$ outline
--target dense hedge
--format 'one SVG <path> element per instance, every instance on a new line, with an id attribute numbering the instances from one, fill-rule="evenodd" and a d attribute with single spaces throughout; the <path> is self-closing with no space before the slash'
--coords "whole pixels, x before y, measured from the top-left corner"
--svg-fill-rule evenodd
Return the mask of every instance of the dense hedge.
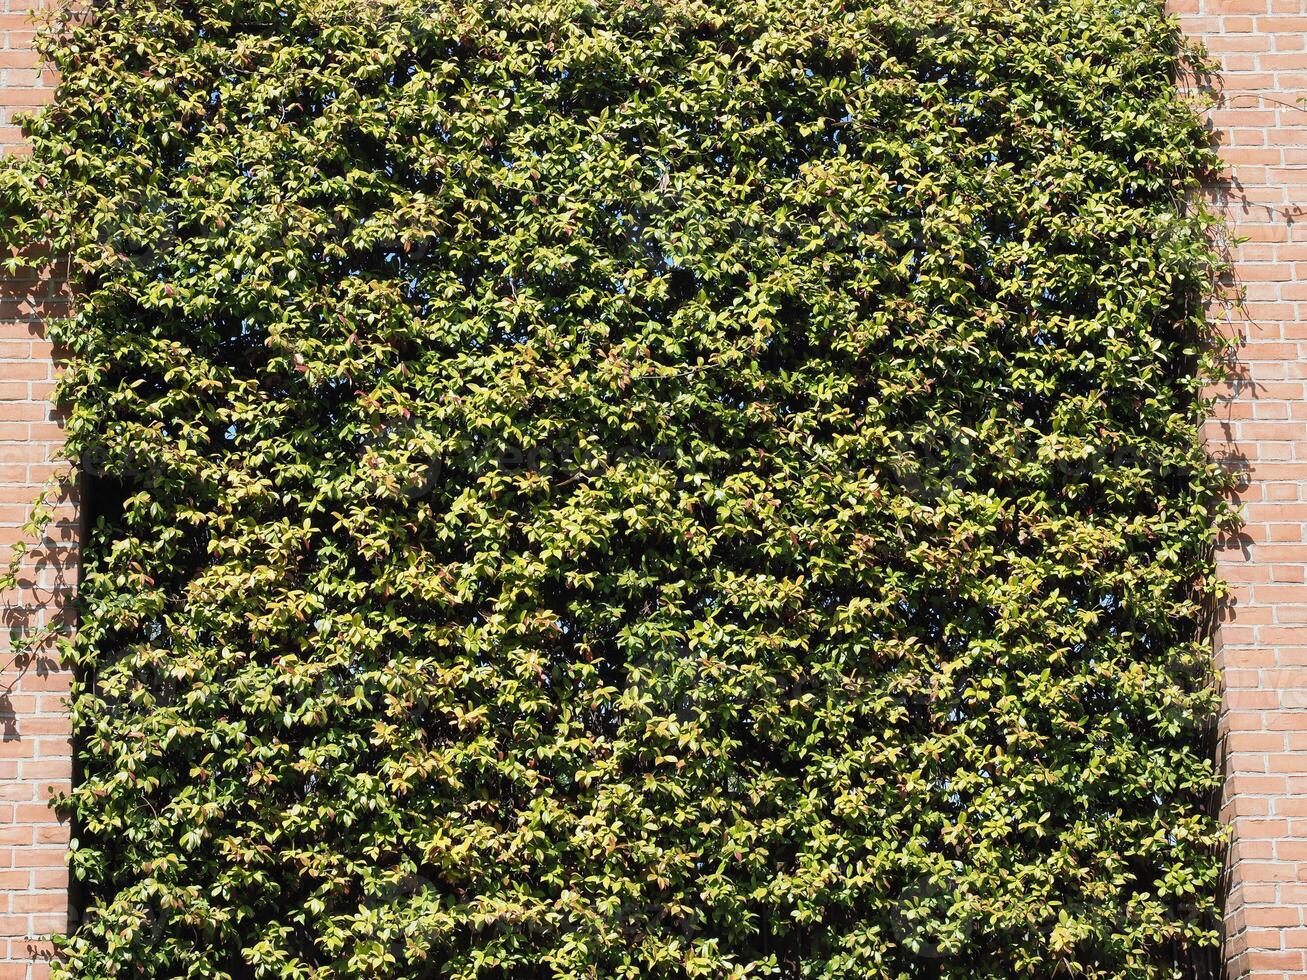
<path id="1" fill-rule="evenodd" d="M 1211 161 L 1202 129 L 1174 87 L 1185 55 L 1157 0 L 612 0 L 316 2 L 309 0 L 104 0 L 45 36 L 64 81 L 58 105 L 31 123 L 35 158 L 2 176 L 9 243 L 48 239 L 71 263 L 81 301 L 65 325 L 69 451 L 89 476 L 75 711 L 81 779 L 70 800 L 83 922 L 67 943 L 63 976 L 220 978 L 1167 977 L 1183 975 L 1212 943 L 1220 832 L 1205 810 L 1214 779 L 1206 744 L 1215 699 L 1201 627 L 1216 586 L 1208 552 L 1223 480 L 1197 439 L 1206 293 L 1216 267 L 1204 218 L 1182 204 Z"/>

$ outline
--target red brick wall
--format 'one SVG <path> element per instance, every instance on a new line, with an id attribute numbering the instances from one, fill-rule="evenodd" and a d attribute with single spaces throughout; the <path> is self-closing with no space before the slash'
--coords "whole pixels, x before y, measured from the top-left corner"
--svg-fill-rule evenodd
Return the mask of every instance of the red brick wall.
<path id="1" fill-rule="evenodd" d="M 1240 380 L 1225 387 L 1208 435 L 1215 450 L 1242 461 L 1247 474 L 1244 533 L 1222 550 L 1222 567 L 1236 594 L 1217 635 L 1217 653 L 1226 689 L 1223 715 L 1225 782 L 1223 812 L 1232 827 L 1227 923 L 1229 974 L 1265 980 L 1307 977 L 1307 576 L 1307 177 L 1307 82 L 1307 0 L 1172 0 L 1188 33 L 1205 42 L 1222 66 L 1221 104 L 1211 115 L 1232 179 L 1216 195 L 1235 236 L 1249 239 L 1233 253 L 1247 303 L 1229 313 L 1229 327 L 1244 336 Z M 21 590 L 4 598 L 6 622 L 0 628 L 0 980 L 39 980 L 47 975 L 45 936 L 65 927 L 68 908 L 65 857 L 68 832 L 45 805 L 51 793 L 67 786 L 71 776 L 68 725 L 63 705 L 68 677 L 50 657 L 14 664 L 8 632 L 54 623 L 74 585 L 76 518 L 73 502 L 65 500 L 45 546 L 27 556 Z M 54 366 L 40 323 L 64 302 L 57 281 L 11 279 L 0 283 L 0 558 L 18 538 L 32 499 L 58 471 L 59 426 L 49 403 Z M 32 0 L 0 0 L 0 153 L 23 152 L 13 115 L 50 99 L 54 80 L 41 71 L 30 48 Z"/>
<path id="2" fill-rule="evenodd" d="M 1207 434 L 1214 449 L 1245 469 L 1247 487 L 1239 495 L 1247 519 L 1241 535 L 1226 542 L 1220 556 L 1224 576 L 1234 587 L 1234 599 L 1217 633 L 1217 654 L 1225 685 L 1223 721 L 1224 814 L 1232 829 L 1226 927 L 1228 975 L 1266 980 L 1307 976 L 1307 659 L 1307 328 L 1307 105 L 1298 105 L 1307 94 L 1307 0 L 1172 0 L 1188 33 L 1203 42 L 1221 67 L 1216 107 L 1209 115 L 1228 167 L 1227 179 L 1212 195 L 1228 220 L 1231 237 L 1248 239 L 1234 249 L 1235 277 L 1245 300 L 1242 308 L 1224 311 L 1228 327 L 1244 339 L 1235 380 L 1218 388 L 1218 409 Z"/>
<path id="3" fill-rule="evenodd" d="M 69 677 L 48 653 L 16 661 L 11 646 L 12 631 L 34 630 L 57 622 L 73 581 L 76 516 L 71 502 L 64 499 L 47 541 L 26 555 L 18 593 L 4 595 L 3 621 L 0 625 L 0 980 L 40 980 L 48 975 L 48 944 L 41 938 L 65 928 L 68 912 L 66 855 L 68 828 L 57 820 L 47 805 L 50 794 L 69 786 L 71 771 L 69 726 L 64 706 Z M 59 470 L 60 429 L 49 402 L 54 375 L 51 351 L 41 332 L 42 317 L 58 313 L 63 300 L 58 282 L 49 278 L 0 280 L 0 559 L 5 562 L 38 493 Z M 53 93 L 53 78 L 41 70 L 31 49 L 32 25 L 27 13 L 34 0 L 0 0 L 0 154 L 23 153 L 14 114 L 46 103 Z"/>

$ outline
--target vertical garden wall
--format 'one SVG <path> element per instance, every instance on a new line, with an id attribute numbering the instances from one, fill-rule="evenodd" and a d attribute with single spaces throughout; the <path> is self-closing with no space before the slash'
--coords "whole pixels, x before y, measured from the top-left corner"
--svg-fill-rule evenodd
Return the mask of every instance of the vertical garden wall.
<path id="1" fill-rule="evenodd" d="M 0 173 L 8 241 L 68 255 L 77 311 L 56 329 L 71 354 L 62 388 L 70 453 L 88 479 L 75 704 L 80 779 L 68 800 L 81 925 L 64 945 L 63 974 L 93 977 L 1181 977 L 1214 951 L 1221 834 L 1209 815 L 1214 687 L 1203 629 L 1218 588 L 1209 554 L 1226 480 L 1199 443 L 1199 379 L 1219 357 L 1202 312 L 1218 263 L 1189 194 L 1214 164 L 1202 127 L 1176 91 L 1182 41 L 1157 2 L 731 2 L 351 3 L 110 0 L 51 25 L 44 49 L 63 77 L 57 104 L 30 123 L 33 157 Z"/>

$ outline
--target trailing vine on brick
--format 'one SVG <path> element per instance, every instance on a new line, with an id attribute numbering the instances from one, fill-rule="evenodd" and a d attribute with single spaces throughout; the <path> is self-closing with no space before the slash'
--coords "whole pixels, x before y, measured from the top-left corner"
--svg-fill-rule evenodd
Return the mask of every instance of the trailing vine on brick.
<path id="1" fill-rule="evenodd" d="M 0 172 L 7 243 L 67 256 L 80 299 L 63 323 L 68 450 L 88 479 L 79 631 L 70 644 L 80 781 L 62 805 L 76 827 L 72 864 L 85 910 L 57 969 L 63 977 L 327 978 L 1182 977 L 1214 944 L 1221 833 L 1207 809 L 1216 778 L 1208 743 L 1217 698 L 1203 628 L 1218 586 L 1209 553 L 1228 480 L 1202 449 L 1200 379 L 1221 353 L 1202 311 L 1219 267 L 1205 214 L 1186 203 L 1215 160 L 1176 82 L 1188 56 L 1157 0 L 383 0 L 108 0 L 52 21 L 41 43 L 63 78 L 57 104 L 29 121 L 34 156 Z"/>

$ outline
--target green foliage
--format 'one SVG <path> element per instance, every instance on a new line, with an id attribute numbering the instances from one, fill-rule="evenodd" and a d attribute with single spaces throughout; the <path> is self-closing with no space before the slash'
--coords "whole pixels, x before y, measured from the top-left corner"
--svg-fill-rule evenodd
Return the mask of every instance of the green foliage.
<path id="1" fill-rule="evenodd" d="M 1226 481 L 1199 444 L 1200 374 L 1216 355 L 1202 308 L 1217 266 L 1204 217 L 1182 204 L 1212 161 L 1201 127 L 1175 88 L 1185 53 L 1158 0 L 617 0 L 427 1 L 105 0 L 91 19 L 56 22 L 44 40 L 64 79 L 59 104 L 30 122 L 35 157 L 3 175 L 10 243 L 44 239 L 70 260 L 81 302 L 64 325 L 69 451 L 90 476 L 74 713 L 82 778 L 68 801 L 87 916 L 66 944 L 62 976 L 227 978 L 1180 977 L 1212 946 L 1220 828 L 1205 814 L 1215 779 L 1207 743 L 1216 700 L 1202 626 L 1218 587 L 1208 552 Z"/>

